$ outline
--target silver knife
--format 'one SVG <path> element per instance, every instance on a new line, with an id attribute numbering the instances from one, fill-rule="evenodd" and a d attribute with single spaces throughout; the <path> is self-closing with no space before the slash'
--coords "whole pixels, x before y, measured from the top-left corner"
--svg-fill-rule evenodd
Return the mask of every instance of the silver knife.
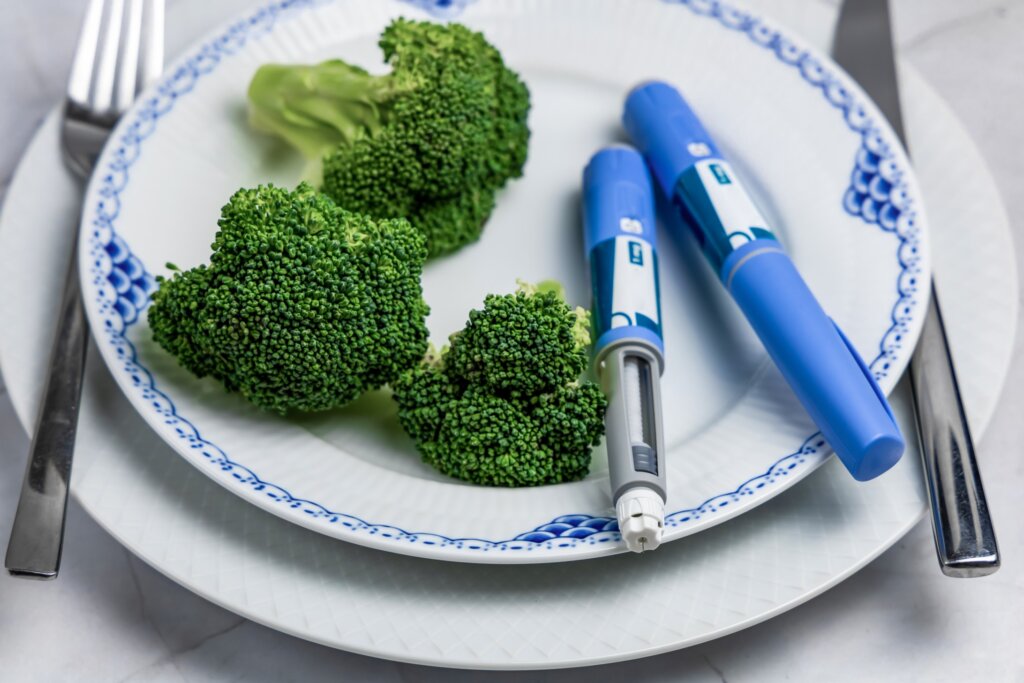
<path id="1" fill-rule="evenodd" d="M 954 577 L 978 577 L 994 573 L 1001 566 L 997 544 L 943 322 L 934 278 L 930 300 L 920 339 L 911 359 L 909 374 L 938 560 L 943 574 Z M 833 57 L 872 97 L 906 148 L 895 65 L 888 0 L 844 0 L 834 34 Z"/>

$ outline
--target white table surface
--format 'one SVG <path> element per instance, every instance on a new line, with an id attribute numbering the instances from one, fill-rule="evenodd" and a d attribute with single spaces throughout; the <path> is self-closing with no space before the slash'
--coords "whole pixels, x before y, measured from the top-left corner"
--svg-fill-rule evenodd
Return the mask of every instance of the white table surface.
<path id="1" fill-rule="evenodd" d="M 943 578 L 936 566 L 928 522 L 919 525 L 899 543 L 852 578 L 797 609 L 737 634 L 686 650 L 633 662 L 569 671 L 485 674 L 392 663 L 308 643 L 255 624 L 202 600 L 139 561 L 104 532 L 72 500 L 61 577 L 55 582 L 39 583 L 0 577 L 0 680 L 21 681 L 474 681 L 478 680 L 585 681 L 603 680 L 744 682 L 749 681 L 1024 681 L 1024 567 L 1020 544 L 1024 534 L 1024 419 L 1024 338 L 1019 337 L 1002 401 L 979 447 L 985 480 L 1003 551 L 1003 568 L 996 575 L 975 581 Z M 898 49 L 953 106 L 993 171 L 1018 236 L 1024 229 L 1024 0 L 893 0 Z M 41 120 L 60 98 L 84 3 L 80 0 L 1 0 L 0 27 L 0 203 L 21 153 Z M 6 543 L 28 444 L 0 381 L 0 545 Z M 209 28 L 251 4 L 251 0 L 168 0 L 168 54 L 172 57 Z M 803 2 L 812 5 L 803 23 L 791 25 L 823 49 L 828 49 L 837 2 L 809 0 L 749 0 L 753 8 L 781 17 Z M 1016 241 L 1018 263 L 1024 263 L 1024 237 Z"/>

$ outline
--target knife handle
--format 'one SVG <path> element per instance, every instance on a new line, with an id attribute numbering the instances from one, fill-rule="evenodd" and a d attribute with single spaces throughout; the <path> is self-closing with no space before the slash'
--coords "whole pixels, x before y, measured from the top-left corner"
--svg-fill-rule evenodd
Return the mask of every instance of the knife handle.
<path id="1" fill-rule="evenodd" d="M 935 543 L 941 569 L 946 576 L 968 578 L 993 574 L 1000 566 L 999 553 L 976 458 L 975 450 L 964 410 L 935 287 L 933 280 L 929 306 L 920 339 L 912 357 L 909 370 L 919 434 Z"/>

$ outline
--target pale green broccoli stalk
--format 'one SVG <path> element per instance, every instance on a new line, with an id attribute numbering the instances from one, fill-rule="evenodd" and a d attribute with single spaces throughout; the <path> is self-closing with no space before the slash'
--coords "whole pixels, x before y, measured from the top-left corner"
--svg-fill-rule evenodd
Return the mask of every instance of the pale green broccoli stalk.
<path id="1" fill-rule="evenodd" d="M 588 313 L 568 306 L 555 288 L 526 286 L 513 294 L 486 296 L 482 310 L 472 310 L 465 328 L 450 338 L 450 345 L 439 353 L 429 353 L 421 364 L 401 374 L 392 385 L 401 423 L 426 461 L 445 474 L 478 484 L 496 486 L 529 486 L 573 481 L 583 478 L 589 470 L 592 447 L 598 444 L 604 432 L 603 416 L 608 402 L 596 384 L 578 380 L 588 361 Z"/>
<path id="2" fill-rule="evenodd" d="M 426 316 L 429 310 L 422 297 L 420 278 L 426 254 L 423 236 L 402 219 L 375 219 L 345 210 L 305 183 L 292 192 L 269 185 L 236 191 L 222 211 L 209 265 L 202 265 L 161 280 L 148 315 L 155 340 L 196 376 L 212 376 L 262 408 L 283 413 L 290 410 L 315 411 L 344 405 L 366 391 L 384 385 L 421 360 L 427 347 Z"/>
<path id="3" fill-rule="evenodd" d="M 249 87 L 250 123 L 255 129 L 282 137 L 308 158 L 319 159 L 342 144 L 350 145 L 364 135 L 378 133 L 384 111 L 378 103 L 386 104 L 398 94 L 395 80 L 389 77 L 374 77 L 362 69 L 338 60 L 329 60 L 316 65 L 294 65 L 266 64 L 259 68 Z"/>
<path id="4" fill-rule="evenodd" d="M 383 31 L 379 44 L 392 71 L 380 77 L 336 59 L 313 65 L 265 65 L 258 70 L 249 87 L 252 126 L 281 136 L 313 160 L 322 160 L 323 190 L 345 208 L 380 218 L 406 218 L 425 235 L 430 256 L 448 253 L 476 240 L 495 205 L 495 192 L 521 173 L 527 156 L 529 92 L 516 73 L 506 67 L 499 52 L 482 35 L 458 24 L 441 24 L 396 19 Z"/>

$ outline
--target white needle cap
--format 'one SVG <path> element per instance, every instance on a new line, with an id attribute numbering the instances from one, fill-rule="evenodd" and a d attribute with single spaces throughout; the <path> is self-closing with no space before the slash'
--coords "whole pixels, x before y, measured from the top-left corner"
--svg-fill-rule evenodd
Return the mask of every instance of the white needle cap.
<path id="1" fill-rule="evenodd" d="M 620 533 L 629 550 L 639 553 L 657 548 L 661 544 L 664 522 L 664 503 L 661 497 L 651 489 L 646 487 L 636 487 L 628 490 L 621 495 L 616 505 L 616 509 Z"/>

